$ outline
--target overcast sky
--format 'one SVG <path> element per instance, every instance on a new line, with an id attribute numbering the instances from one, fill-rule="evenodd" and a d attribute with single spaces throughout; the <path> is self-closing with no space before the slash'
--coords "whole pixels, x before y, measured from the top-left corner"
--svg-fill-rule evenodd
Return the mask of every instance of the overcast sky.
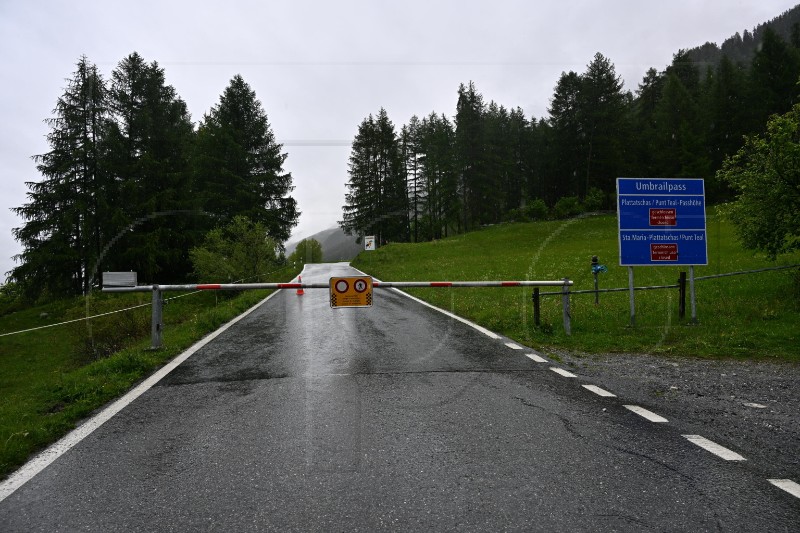
<path id="1" fill-rule="evenodd" d="M 725 39 L 777 16 L 794 6 L 797 0 L 587 0 L 401 1 L 205 1 L 0 0 L 0 49 L 4 58 L 0 76 L 0 275 L 14 267 L 11 257 L 21 251 L 10 231 L 23 223 L 9 209 L 26 203 L 26 182 L 40 179 L 30 156 L 47 152 L 45 123 L 83 53 L 108 77 L 119 61 L 134 51 L 164 68 L 167 81 L 186 102 L 196 124 L 215 103 L 233 76 L 240 73 L 262 103 L 277 139 L 284 142 L 288 157 L 285 168 L 292 173 L 301 217 L 291 241 L 334 226 L 342 215 L 350 142 L 363 118 L 385 107 L 397 130 L 415 114 L 423 117 L 433 111 L 454 116 L 458 85 L 473 80 L 487 102 L 493 100 L 507 107 L 521 107 L 528 117 L 544 117 L 560 73 L 571 70 L 581 73 L 598 51 L 610 59 L 629 90 L 634 91 L 650 66 L 663 71 L 677 50 Z"/>

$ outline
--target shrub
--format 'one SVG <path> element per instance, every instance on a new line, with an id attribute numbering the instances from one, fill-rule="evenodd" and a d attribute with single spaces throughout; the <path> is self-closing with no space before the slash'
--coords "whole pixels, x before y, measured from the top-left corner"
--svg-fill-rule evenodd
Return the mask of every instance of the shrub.
<path id="1" fill-rule="evenodd" d="M 570 197 L 564 197 L 558 200 L 553 208 L 554 216 L 558 219 L 570 218 L 583 213 L 583 207 L 579 200 L 575 195 Z"/>

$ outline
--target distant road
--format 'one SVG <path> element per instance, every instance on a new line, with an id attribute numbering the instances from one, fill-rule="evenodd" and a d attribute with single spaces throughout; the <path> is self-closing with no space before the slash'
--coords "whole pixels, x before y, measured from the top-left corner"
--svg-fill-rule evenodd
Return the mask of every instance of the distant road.
<path id="1" fill-rule="evenodd" d="M 770 483 L 757 461 L 725 460 L 683 435 L 697 432 L 682 420 L 650 421 L 666 413 L 625 396 L 624 391 L 607 391 L 555 361 L 543 361 L 531 350 L 491 336 L 391 290 L 376 290 L 372 309 L 330 309 L 327 290 L 307 290 L 303 296 L 283 290 L 190 357 L 173 372 L 0 503 L 0 531 L 372 531 L 376 530 L 675 531 L 796 531 L 800 520 L 800 499 Z M 326 282 L 329 277 L 358 274 L 345 264 L 307 265 L 303 282 Z"/>

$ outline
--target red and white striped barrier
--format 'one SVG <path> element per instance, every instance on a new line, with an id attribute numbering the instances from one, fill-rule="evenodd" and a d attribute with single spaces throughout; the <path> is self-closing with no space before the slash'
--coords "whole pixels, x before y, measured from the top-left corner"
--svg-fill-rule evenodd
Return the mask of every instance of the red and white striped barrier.
<path id="1" fill-rule="evenodd" d="M 329 289 L 329 283 L 246 283 L 241 284 L 192 284 L 170 285 L 143 285 L 132 287 L 103 287 L 102 292 L 147 292 L 155 290 L 166 291 L 221 290 L 282 289 Z M 555 281 L 430 281 L 383 282 L 373 281 L 373 288 L 468 288 L 491 287 L 534 287 L 571 286 L 574 282 L 567 280 L 557 280 Z"/>
<path id="2" fill-rule="evenodd" d="M 170 285 L 103 286 L 102 292 L 116 293 L 127 292 L 152 292 L 151 347 L 158 350 L 162 344 L 163 316 L 163 304 L 162 293 L 166 291 L 204 291 L 227 290 L 272 289 L 297 289 L 300 295 L 304 289 L 330 289 L 330 283 L 253 283 L 231 284 L 192 284 Z M 383 282 L 373 281 L 373 288 L 410 288 L 414 287 L 425 288 L 494 287 L 524 287 L 561 286 L 564 293 L 563 299 L 565 331 L 570 335 L 569 287 L 574 283 L 566 278 L 558 281 L 490 281 L 416 282 Z"/>

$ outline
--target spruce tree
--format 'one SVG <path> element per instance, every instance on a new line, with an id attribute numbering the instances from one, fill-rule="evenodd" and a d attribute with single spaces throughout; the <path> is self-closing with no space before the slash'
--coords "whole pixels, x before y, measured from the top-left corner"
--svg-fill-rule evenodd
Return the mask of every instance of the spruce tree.
<path id="1" fill-rule="evenodd" d="M 399 140 L 386 111 L 382 108 L 377 117 L 370 116 L 362 121 L 352 145 L 349 168 L 349 178 L 343 211 L 343 218 L 339 223 L 343 230 L 351 235 L 375 235 L 379 243 L 408 241 L 410 237 L 409 220 L 409 206 L 406 179 L 404 174 Z"/>
<path id="2" fill-rule="evenodd" d="M 230 220 L 238 214 L 265 225 L 270 236 L 282 244 L 287 240 L 300 215 L 295 199 L 289 194 L 293 189 L 291 173 L 286 172 L 283 166 L 288 155 L 282 151 L 283 146 L 277 143 L 266 114 L 255 93 L 240 75 L 235 75 L 217 103 L 204 117 L 199 127 L 195 160 L 196 187 L 204 209 L 223 220 Z"/>
<path id="3" fill-rule="evenodd" d="M 485 126 L 484 121 L 485 106 L 482 95 L 477 92 L 474 84 L 471 80 L 467 86 L 459 85 L 458 93 L 457 110 L 455 120 L 456 144 L 456 154 L 460 183 L 462 218 L 462 230 L 467 231 L 490 221 L 491 213 L 487 200 L 492 190 L 491 185 L 486 180 Z"/>
<path id="4" fill-rule="evenodd" d="M 109 165 L 116 184 L 109 192 L 116 210 L 106 219 L 117 230 L 114 246 L 109 251 L 114 269 L 138 271 L 140 280 L 155 282 L 181 281 L 192 271 L 187 250 L 199 242 L 200 235 L 192 231 L 198 217 L 188 214 L 194 208 L 189 164 L 194 132 L 186 105 L 173 87 L 166 84 L 164 71 L 156 62 L 148 63 L 135 51 L 120 62 L 112 73 L 109 103 L 114 115 L 108 133 Z"/>
<path id="5" fill-rule="evenodd" d="M 53 296 L 63 296 L 88 292 L 99 257 L 101 242 L 104 238 L 102 220 L 106 214 L 108 202 L 105 195 L 109 179 L 103 168 L 102 140 L 107 114 L 107 97 L 104 82 L 96 67 L 84 55 L 79 61 L 64 93 L 57 101 L 53 117 L 47 120 L 51 130 L 47 137 L 51 151 L 34 157 L 43 179 L 37 182 L 27 182 L 29 203 L 13 210 L 26 222 L 23 226 L 14 229 L 14 236 L 24 247 L 17 259 L 22 263 L 10 273 L 13 280 L 20 284 L 28 297 L 34 299 L 46 292 Z"/>

